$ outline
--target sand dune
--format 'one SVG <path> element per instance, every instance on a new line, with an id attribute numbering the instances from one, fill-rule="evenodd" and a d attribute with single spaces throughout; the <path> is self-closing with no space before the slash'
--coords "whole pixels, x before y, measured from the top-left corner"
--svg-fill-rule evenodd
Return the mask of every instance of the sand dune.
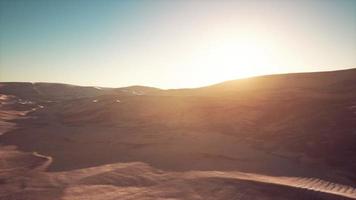
<path id="1" fill-rule="evenodd" d="M 167 90 L 138 86 L 123 88 L 103 88 L 44 83 L 0 83 L 0 158 L 0 199 L 211 199 L 355 199 L 356 127 L 355 107 L 356 69 L 334 72 L 266 76 L 234 81 L 196 89 Z"/>

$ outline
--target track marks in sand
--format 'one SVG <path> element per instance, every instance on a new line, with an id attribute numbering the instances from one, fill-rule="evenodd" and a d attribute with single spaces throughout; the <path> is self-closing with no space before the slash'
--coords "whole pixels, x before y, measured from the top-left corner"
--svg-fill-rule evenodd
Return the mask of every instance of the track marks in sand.
<path id="1" fill-rule="evenodd" d="M 286 186 L 306 190 L 325 193 L 349 198 L 356 199 L 356 188 L 349 186 L 330 182 L 315 178 L 288 177 L 283 177 L 269 176 L 257 174 L 237 172 L 218 172 L 220 171 L 212 172 L 204 172 L 198 171 L 196 172 L 189 172 L 193 174 L 192 175 L 200 177 L 211 177 L 230 178 L 242 180 L 254 181 L 256 182 L 272 184 Z"/>

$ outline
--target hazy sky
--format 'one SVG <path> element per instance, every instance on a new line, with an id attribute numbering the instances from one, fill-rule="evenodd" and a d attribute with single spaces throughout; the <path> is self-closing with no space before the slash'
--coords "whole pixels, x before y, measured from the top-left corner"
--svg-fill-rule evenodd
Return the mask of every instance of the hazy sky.
<path id="1" fill-rule="evenodd" d="M 52 0 L 0 0 L 0 81 L 24 81 L 59 82 L 83 85 L 92 85 L 116 87 L 131 85 L 144 85 L 165 88 L 193 87 L 254 75 L 291 72 L 332 70 L 356 67 L 356 0 L 308 0 L 302 1 L 290 0 L 223 1 L 195 0 L 149 0 L 133 1 L 107 0 Z"/>

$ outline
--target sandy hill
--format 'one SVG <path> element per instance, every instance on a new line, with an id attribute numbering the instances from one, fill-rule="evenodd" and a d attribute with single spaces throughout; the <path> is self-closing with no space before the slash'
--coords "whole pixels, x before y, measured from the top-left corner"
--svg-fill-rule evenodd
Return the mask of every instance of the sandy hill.
<path id="1" fill-rule="evenodd" d="M 42 155 L 50 156 L 50 162 L 44 167 L 40 167 L 40 175 L 36 173 L 32 182 L 22 181 L 29 185 L 30 196 L 51 193 L 47 186 L 59 193 L 52 198 L 76 199 L 91 191 L 103 191 L 109 195 L 104 197 L 99 195 L 96 199 L 105 199 L 116 198 L 116 194 L 138 195 L 136 199 L 210 199 L 258 199 L 262 196 L 272 199 L 294 199 L 322 199 L 353 198 L 356 176 L 356 69 L 341 71 L 272 75 L 229 81 L 201 88 L 166 90 L 141 86 L 118 88 L 85 87 L 61 84 L 43 83 L 0 83 L 1 105 L 0 141 L 1 145 L 16 145 L 20 149 L 16 150 L 7 147 L 0 151 L 12 161 L 2 162 L 5 167 L 2 171 L 5 177 L 2 182 L 10 188 L 6 193 L 8 199 L 24 199 L 27 194 L 17 178 L 13 183 L 19 187 L 15 190 L 6 177 L 11 176 L 6 170 L 23 166 L 32 170 L 33 166 L 37 166 L 38 156 L 34 159 L 24 152 L 38 152 Z M 221 196 L 208 195 L 208 191 L 222 187 Z M 92 172 L 106 169 L 110 171 L 88 178 Z M 306 192 L 302 187 L 324 192 Z M 245 188 L 251 188 L 251 193 L 241 192 Z M 62 191 L 64 184 L 73 185 Z M 116 172 L 124 166 L 128 171 Z M 186 193 L 188 196 L 179 196 L 178 193 Z M 27 172 L 18 177 L 28 177 Z M 123 175 L 132 173 L 130 179 Z M 178 190 L 174 185 L 179 185 L 182 190 Z M 38 192 L 39 187 L 43 189 L 43 193 Z"/>

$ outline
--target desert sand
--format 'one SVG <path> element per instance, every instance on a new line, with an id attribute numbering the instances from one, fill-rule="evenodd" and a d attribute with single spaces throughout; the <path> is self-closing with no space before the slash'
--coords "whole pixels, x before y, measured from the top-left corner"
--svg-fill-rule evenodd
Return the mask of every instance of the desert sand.
<path id="1" fill-rule="evenodd" d="M 356 69 L 342 71 L 265 76 L 225 82 L 220 84 L 194 89 L 165 90 L 140 86 L 121 88 L 86 87 L 49 83 L 0 83 L 0 156 L 0 199 L 278 199 L 356 199 L 356 133 Z"/>

